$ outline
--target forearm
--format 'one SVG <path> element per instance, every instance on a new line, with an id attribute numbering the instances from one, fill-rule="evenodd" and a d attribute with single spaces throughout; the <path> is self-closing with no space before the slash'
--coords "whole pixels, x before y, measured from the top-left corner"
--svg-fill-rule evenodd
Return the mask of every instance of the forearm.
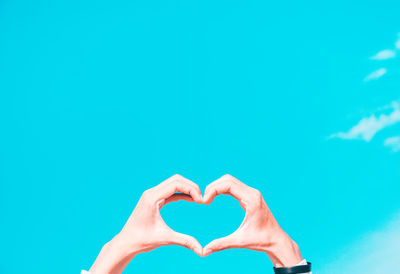
<path id="1" fill-rule="evenodd" d="M 298 246 L 283 230 L 277 232 L 272 238 L 270 244 L 265 251 L 271 260 L 275 267 L 289 267 L 294 266 L 301 262 L 303 259 Z"/>
<path id="2" fill-rule="evenodd" d="M 120 274 L 134 257 L 136 254 L 121 240 L 117 236 L 109 242 L 104 245 L 100 253 L 96 259 L 94 263 L 90 269 L 90 274 Z"/>

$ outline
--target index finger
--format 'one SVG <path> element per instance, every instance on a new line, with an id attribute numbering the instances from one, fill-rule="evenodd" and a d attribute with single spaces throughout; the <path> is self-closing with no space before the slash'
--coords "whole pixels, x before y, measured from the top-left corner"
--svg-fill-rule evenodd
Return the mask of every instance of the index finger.
<path id="1" fill-rule="evenodd" d="M 202 203 L 202 195 L 200 189 L 196 184 L 180 175 L 174 175 L 159 185 L 158 194 L 158 199 L 164 199 L 164 200 L 169 198 L 177 192 L 181 192 L 181 193 L 190 195 L 196 203 Z"/>
<path id="2" fill-rule="evenodd" d="M 229 195 L 233 197 L 239 201 L 240 205 L 244 208 L 247 203 L 246 186 L 238 183 L 235 178 L 229 175 L 225 175 L 210 184 L 206 188 L 203 200 L 204 204 L 210 204 L 217 195 L 224 194 Z"/>

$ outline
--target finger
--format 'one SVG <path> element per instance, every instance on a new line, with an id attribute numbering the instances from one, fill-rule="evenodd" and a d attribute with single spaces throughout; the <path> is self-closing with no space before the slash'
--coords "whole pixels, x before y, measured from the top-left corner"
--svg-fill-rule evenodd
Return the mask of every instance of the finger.
<path id="1" fill-rule="evenodd" d="M 202 203 L 202 194 L 200 188 L 197 184 L 190 180 L 182 176 L 180 176 L 180 180 L 181 180 L 185 183 L 190 184 L 193 188 L 194 192 L 193 193 L 196 197 L 194 198 L 193 196 L 194 201 L 195 199 L 197 203 Z"/>
<path id="2" fill-rule="evenodd" d="M 196 184 L 190 180 L 186 178 L 181 175 L 177 174 L 176 174 L 172 176 L 167 179 L 158 185 L 160 186 L 164 186 L 172 182 L 172 181 L 179 180 L 187 182 L 189 184 L 194 185 L 192 186 L 197 186 L 197 184 Z"/>
<path id="3" fill-rule="evenodd" d="M 173 234 L 171 237 L 171 244 L 174 244 L 182 246 L 192 250 L 197 254 L 200 256 L 203 256 L 203 249 L 199 242 L 193 237 L 188 235 L 176 232 L 173 232 Z"/>
<path id="4" fill-rule="evenodd" d="M 206 204 L 210 204 L 217 195 L 224 194 L 231 195 L 241 203 L 242 207 L 246 202 L 246 190 L 245 185 L 243 186 L 236 182 L 233 176 L 225 175 L 212 183 L 206 187 L 205 193 L 202 201 Z"/>
<path id="5" fill-rule="evenodd" d="M 183 200 L 190 202 L 194 202 L 192 197 L 189 195 L 180 193 L 176 193 L 174 194 L 168 198 L 163 201 L 165 202 L 159 205 L 161 206 L 160 209 L 164 206 L 169 203 L 178 201 Z"/>
<path id="6" fill-rule="evenodd" d="M 202 195 L 200 189 L 197 185 L 185 178 L 179 175 L 175 175 L 168 180 L 160 185 L 160 189 L 156 192 L 158 192 L 159 199 L 167 199 L 177 192 L 182 192 L 183 194 L 187 194 L 191 196 L 196 203 L 202 203 L 203 199 L 202 200 Z"/>
<path id="7" fill-rule="evenodd" d="M 207 256 L 211 254 L 212 253 L 232 248 L 240 248 L 240 242 L 237 237 L 236 232 L 232 234 L 225 237 L 214 240 L 205 246 L 203 250 L 203 256 Z"/>

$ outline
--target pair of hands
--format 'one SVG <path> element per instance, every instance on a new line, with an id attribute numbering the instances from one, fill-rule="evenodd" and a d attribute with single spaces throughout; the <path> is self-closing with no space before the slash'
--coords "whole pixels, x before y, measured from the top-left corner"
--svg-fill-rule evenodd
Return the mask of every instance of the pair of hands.
<path id="1" fill-rule="evenodd" d="M 160 184 L 144 192 L 132 214 L 119 234 L 106 244 L 90 270 L 91 274 L 110 273 L 121 273 L 133 257 L 140 253 L 147 252 L 164 245 L 178 245 L 186 247 L 192 250 L 200 256 L 206 256 L 214 252 L 232 248 L 245 248 L 265 252 L 276 267 L 293 266 L 300 262 L 302 258 L 298 246 L 281 228 L 272 214 L 259 191 L 246 185 L 230 175 L 226 175 L 207 186 L 203 196 L 197 184 L 179 175 L 174 175 Z M 163 220 L 159 210 L 168 203 L 183 200 L 199 203 L 210 204 L 216 196 L 221 194 L 232 195 L 246 212 L 244 220 L 238 229 L 230 235 L 211 242 L 203 248 L 194 237 L 173 231 Z"/>

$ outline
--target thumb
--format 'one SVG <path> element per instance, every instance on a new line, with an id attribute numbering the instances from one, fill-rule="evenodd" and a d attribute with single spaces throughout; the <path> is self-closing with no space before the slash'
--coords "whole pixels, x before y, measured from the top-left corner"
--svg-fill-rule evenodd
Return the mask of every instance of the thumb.
<path id="1" fill-rule="evenodd" d="M 239 248 L 240 246 L 239 241 L 237 237 L 237 233 L 232 234 L 225 237 L 214 240 L 205 246 L 203 250 L 203 256 L 207 256 L 211 254 L 212 253 L 232 248 Z"/>
<path id="2" fill-rule="evenodd" d="M 200 256 L 203 256 L 203 249 L 199 242 L 193 237 L 188 235 L 176 232 L 174 232 L 172 237 L 172 241 L 174 244 L 182 246 L 192 250 L 197 254 Z"/>

